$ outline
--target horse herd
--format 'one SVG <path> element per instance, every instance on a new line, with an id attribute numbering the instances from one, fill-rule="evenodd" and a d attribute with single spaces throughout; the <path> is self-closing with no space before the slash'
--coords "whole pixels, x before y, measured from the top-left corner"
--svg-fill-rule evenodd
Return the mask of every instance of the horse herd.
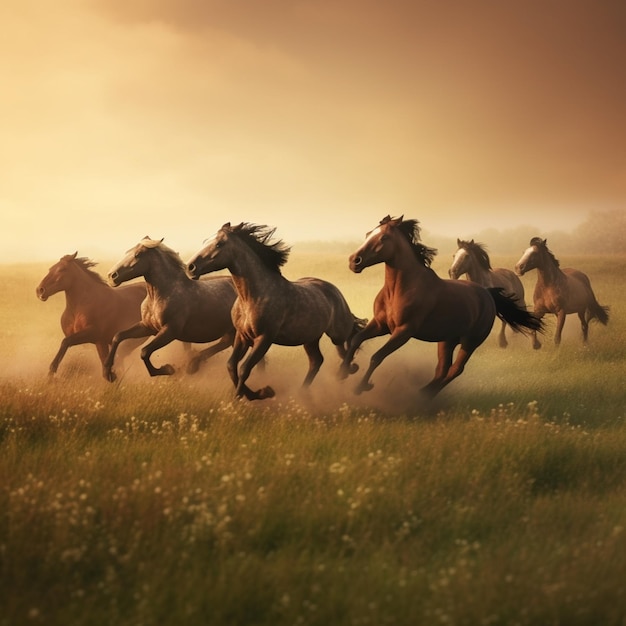
<path id="1" fill-rule="evenodd" d="M 261 361 L 272 344 L 304 347 L 310 363 L 303 385 L 310 386 L 324 360 L 318 343 L 325 333 L 336 347 L 341 360 L 339 375 L 343 379 L 359 370 L 353 358 L 364 340 L 389 334 L 389 340 L 371 356 L 368 368 L 356 388 L 356 393 L 372 389 L 371 374 L 387 356 L 413 338 L 438 344 L 438 360 L 434 377 L 421 391 L 431 399 L 462 372 L 470 356 L 488 337 L 497 316 L 502 322 L 498 343 L 506 347 L 505 326 L 531 335 L 534 349 L 541 347 L 536 334 L 543 331 L 543 315 L 553 312 L 557 317 L 555 342 L 558 346 L 566 314 L 577 313 L 587 342 L 589 320 L 595 319 L 606 325 L 609 308 L 598 304 L 587 276 L 574 268 L 562 269 L 542 238 L 533 238 L 514 269 L 492 268 L 484 245 L 460 240 L 449 271 L 450 279 L 441 279 L 430 266 L 437 251 L 421 243 L 418 220 L 386 217 L 366 235 L 364 243 L 349 257 L 349 269 L 358 274 L 370 265 L 385 263 L 385 283 L 373 302 L 373 317 L 368 321 L 355 316 L 338 288 L 325 280 L 309 277 L 290 282 L 280 272 L 291 250 L 282 241 L 273 239 L 275 228 L 250 223 L 224 224 L 215 237 L 186 263 L 161 241 L 145 237 L 108 273 L 108 282 L 92 269 L 94 263 L 75 254 L 65 256 L 52 266 L 35 291 L 42 302 L 56 292 L 65 291 L 67 305 L 60 319 L 64 337 L 48 371 L 54 375 L 69 346 L 95 343 L 106 380 L 115 382 L 114 362 L 120 343 L 131 349 L 153 336 L 141 349 L 141 357 L 151 376 L 173 374 L 174 368 L 168 364 L 156 368 L 151 361 L 152 353 L 175 340 L 190 343 L 212 343 L 189 360 L 187 372 L 195 372 L 202 361 L 231 346 L 227 368 L 237 396 L 253 400 L 275 396 L 270 385 L 253 391 L 246 383 L 254 367 Z M 533 313 L 526 310 L 523 287 L 518 276 L 536 268 L 537 272 Z M 199 277 L 226 268 L 231 276 Z M 123 283 L 142 276 L 144 282 Z M 457 280 L 465 273 L 469 280 Z"/>

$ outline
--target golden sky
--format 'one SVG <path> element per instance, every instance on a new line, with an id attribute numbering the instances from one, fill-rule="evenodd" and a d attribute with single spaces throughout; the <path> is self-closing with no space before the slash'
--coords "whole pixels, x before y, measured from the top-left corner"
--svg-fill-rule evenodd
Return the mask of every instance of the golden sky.
<path id="1" fill-rule="evenodd" d="M 304 239 L 359 239 L 387 213 L 418 218 L 426 231 L 462 237 L 490 226 L 533 224 L 539 233 L 556 228 L 571 229 L 591 211 L 626 208 L 626 4 L 621 0 L 433 1 L 371 0 L 5 0 L 0 5 L 0 205 L 3 217 L 0 261 L 28 256 L 53 260 L 74 249 L 86 256 L 123 253 L 145 235 L 164 239 L 174 249 L 194 251 L 225 222 L 251 221 L 277 226 L 277 234 L 290 243 Z"/>

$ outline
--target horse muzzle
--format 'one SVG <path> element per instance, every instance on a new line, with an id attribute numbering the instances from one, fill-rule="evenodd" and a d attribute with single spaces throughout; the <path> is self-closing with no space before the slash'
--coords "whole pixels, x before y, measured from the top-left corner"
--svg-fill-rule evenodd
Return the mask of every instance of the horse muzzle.
<path id="1" fill-rule="evenodd" d="M 361 273 L 366 266 L 363 257 L 356 254 L 354 254 L 349 257 L 349 269 L 355 273 Z"/>
<path id="2" fill-rule="evenodd" d="M 48 296 L 44 287 L 39 286 L 36 290 L 36 294 L 39 300 L 43 301 L 44 303 L 48 298 Z"/>
<path id="3" fill-rule="evenodd" d="M 118 272 L 116 271 L 109 273 L 108 280 L 108 281 L 111 286 L 116 287 L 120 285 L 123 282 Z"/>
<path id="4" fill-rule="evenodd" d="M 189 263 L 186 267 L 186 272 L 189 277 L 193 280 L 198 280 L 200 277 L 200 273 L 198 268 L 196 264 L 194 263 Z"/>

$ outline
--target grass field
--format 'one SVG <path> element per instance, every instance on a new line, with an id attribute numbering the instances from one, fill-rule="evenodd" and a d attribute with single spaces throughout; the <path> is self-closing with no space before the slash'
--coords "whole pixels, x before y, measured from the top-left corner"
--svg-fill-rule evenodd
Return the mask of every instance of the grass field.
<path id="1" fill-rule="evenodd" d="M 176 345 L 154 359 L 179 365 L 181 374 L 151 380 L 136 354 L 117 371 L 124 373 L 114 385 L 102 380 L 94 346 L 70 348 L 55 380 L 47 380 L 47 367 L 59 345 L 63 295 L 41 304 L 33 293 L 47 265 L 0 266 L 4 294 L 0 306 L 0 343 L 4 366 L 0 382 L 0 626 L 28 624 L 147 626 L 188 624 L 263 625 L 453 624 L 542 625 L 626 625 L 626 431 L 625 400 L 626 298 L 623 257 L 580 257 L 560 261 L 588 272 L 600 303 L 612 306 L 609 326 L 591 325 L 589 347 L 582 348 L 577 320 L 568 318 L 561 348 L 552 346 L 552 321 L 540 352 L 532 351 L 528 337 L 514 336 L 507 350 L 497 348 L 495 332 L 471 359 L 465 372 L 428 407 L 419 402 L 418 389 L 434 373 L 436 346 L 414 342 L 388 358 L 373 375 L 374 391 L 354 397 L 356 377 L 340 382 L 334 379 L 338 361 L 328 341 L 322 347 L 327 361 L 307 394 L 298 390 L 307 366 L 302 348 L 272 348 L 265 373 L 254 373 L 252 382 L 272 385 L 278 393 L 275 399 L 254 404 L 235 400 L 225 369 L 226 355 L 219 355 L 192 377 L 183 374 L 184 352 Z M 369 317 L 374 296 L 382 283 L 382 268 L 372 268 L 357 277 L 348 271 L 345 250 L 300 253 L 295 247 L 284 273 L 289 279 L 311 274 L 336 282 L 358 316 Z M 365 344 L 356 359 L 364 367 L 379 340 Z M 441 252 L 434 269 L 446 276 L 450 256 Z M 535 276 L 533 272 L 523 279 L 530 302 Z M 491 258 L 494 265 L 512 266 L 516 258 Z M 104 273 L 115 259 L 98 267 Z"/>

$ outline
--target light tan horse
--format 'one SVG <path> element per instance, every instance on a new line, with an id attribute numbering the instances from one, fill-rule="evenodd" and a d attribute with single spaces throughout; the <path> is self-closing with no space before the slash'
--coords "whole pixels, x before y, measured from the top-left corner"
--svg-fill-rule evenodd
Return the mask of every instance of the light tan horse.
<path id="1" fill-rule="evenodd" d="M 42 301 L 59 292 L 65 292 L 66 307 L 61 317 L 61 325 L 64 335 L 59 349 L 49 367 L 49 375 L 55 374 L 68 348 L 76 345 L 90 343 L 95 344 L 105 377 L 104 365 L 115 334 L 121 330 L 141 320 L 141 303 L 147 294 L 145 284 L 126 285 L 123 289 L 115 290 L 97 273 L 92 268 L 96 263 L 84 257 L 78 257 L 76 252 L 64 256 L 50 268 L 47 274 L 36 288 L 36 295 Z M 132 347 L 137 347 L 136 341 Z"/>
<path id="2" fill-rule="evenodd" d="M 228 368 L 238 397 L 244 396 L 250 400 L 269 398 L 276 394 L 270 385 L 255 391 L 245 384 L 252 370 L 273 343 L 288 346 L 303 345 L 309 360 L 309 368 L 302 386 L 309 386 L 322 366 L 323 357 L 318 344 L 325 333 L 335 346 L 341 358 L 345 357 L 350 338 L 366 323 L 354 316 L 339 289 L 327 281 L 309 277 L 292 282 L 283 277 L 280 269 L 288 258 L 289 248 L 281 241 L 271 241 L 275 229 L 245 222 L 233 227 L 228 223 L 222 226 L 215 238 L 189 261 L 188 270 L 190 275 L 197 278 L 202 274 L 226 268 L 231 272 L 238 296 L 233 309 L 233 321 L 237 331 Z M 345 368 L 351 372 L 357 369 L 347 362 Z M 249 349 L 250 353 L 239 368 L 239 364 Z"/>
<path id="3" fill-rule="evenodd" d="M 466 364 L 475 350 L 482 344 L 491 331 L 496 315 L 504 319 L 515 330 L 540 329 L 542 323 L 497 288 L 487 289 L 473 282 L 440 279 L 430 266 L 437 251 L 418 242 L 420 231 L 417 220 L 404 220 L 387 216 L 367 235 L 364 243 L 349 259 L 350 269 L 358 274 L 373 264 L 385 263 L 385 283 L 373 302 L 374 315 L 366 327 L 353 338 L 344 363 L 347 368 L 359 346 L 367 339 L 389 334 L 390 338 L 371 358 L 369 367 L 356 389 L 357 393 L 371 389 L 370 376 L 385 358 L 413 338 L 438 344 L 438 361 L 434 377 L 421 391 L 428 397 L 433 397 L 463 372 Z M 457 357 L 452 358 L 458 345 Z"/>
<path id="4" fill-rule="evenodd" d="M 548 248 L 546 239 L 534 237 L 516 265 L 516 271 L 520 276 L 533 269 L 537 269 L 537 281 L 534 292 L 534 314 L 540 319 L 547 313 L 554 313 L 558 319 L 554 339 L 556 345 L 560 345 L 563 328 L 567 314 L 577 313 L 581 324 L 583 343 L 587 343 L 589 322 L 594 319 L 605 325 L 607 324 L 609 307 L 600 305 L 596 298 L 587 275 L 580 271 L 572 268 L 560 268 L 560 263 Z M 533 346 L 537 349 L 542 347 L 535 334 Z"/>
<path id="5" fill-rule="evenodd" d="M 449 271 L 450 279 L 458 279 L 465 273 L 469 280 L 488 288 L 494 287 L 501 288 L 504 294 L 509 295 L 515 298 L 519 306 L 527 308 L 524 297 L 524 286 L 514 271 L 504 268 L 492 268 L 489 256 L 484 245 L 476 242 L 457 239 L 458 248 L 453 257 L 453 261 Z M 508 345 L 505 332 L 507 325 L 506 321 L 502 320 L 498 340 L 499 346 L 505 349 Z"/>

